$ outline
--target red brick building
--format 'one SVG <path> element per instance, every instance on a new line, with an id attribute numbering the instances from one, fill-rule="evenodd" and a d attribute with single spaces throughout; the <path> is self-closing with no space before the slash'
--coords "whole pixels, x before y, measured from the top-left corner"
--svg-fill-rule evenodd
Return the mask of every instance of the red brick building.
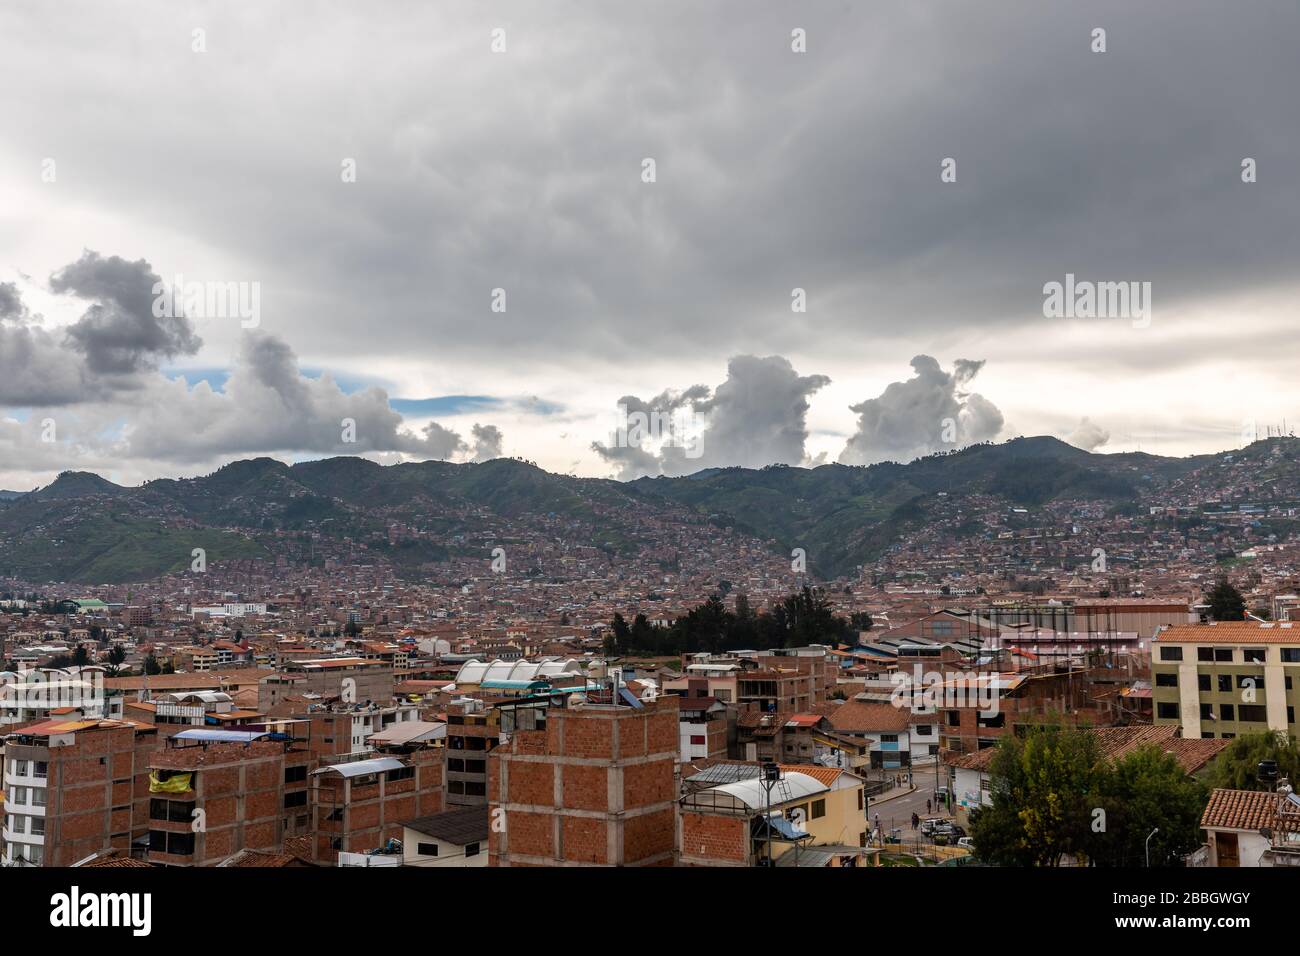
<path id="1" fill-rule="evenodd" d="M 313 757 L 306 750 L 294 749 L 291 741 L 260 739 L 250 731 L 248 740 L 235 740 L 240 732 L 190 731 L 169 739 L 167 747 L 153 754 L 149 762 L 149 861 L 165 865 L 196 866 L 216 865 L 245 849 L 278 851 L 286 838 L 307 832 L 310 825 L 307 773 Z"/>
<path id="2" fill-rule="evenodd" d="M 148 780 L 145 766 L 155 744 L 155 728 L 124 721 L 101 719 L 49 719 L 14 732 L 5 737 L 3 787 L 5 798 L 0 858 L 12 865 L 66 867 L 98 852 L 112 850 L 129 851 L 133 842 L 143 839 L 147 832 Z"/>
<path id="3" fill-rule="evenodd" d="M 675 853 L 676 805 L 675 761 L 678 747 L 678 699 L 673 696 L 633 704 L 626 696 L 593 694 L 587 703 L 549 709 L 544 729 L 517 732 L 489 756 L 489 866 L 626 866 L 673 865 Z"/>
<path id="4" fill-rule="evenodd" d="M 404 821 L 441 812 L 444 808 L 443 783 L 445 750 L 440 747 L 430 747 L 399 756 L 385 755 L 324 765 L 312 772 L 314 828 L 313 861 L 330 865 L 337 862 L 339 853 L 367 853 L 382 848 L 391 840 L 401 840 Z"/>

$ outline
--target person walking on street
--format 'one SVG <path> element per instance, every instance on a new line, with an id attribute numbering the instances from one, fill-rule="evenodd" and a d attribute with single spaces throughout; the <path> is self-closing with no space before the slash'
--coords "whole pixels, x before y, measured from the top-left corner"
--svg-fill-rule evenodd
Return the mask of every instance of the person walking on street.
<path id="1" fill-rule="evenodd" d="M 931 814 L 931 800 L 927 799 L 926 804 L 926 808 L 927 814 Z"/>

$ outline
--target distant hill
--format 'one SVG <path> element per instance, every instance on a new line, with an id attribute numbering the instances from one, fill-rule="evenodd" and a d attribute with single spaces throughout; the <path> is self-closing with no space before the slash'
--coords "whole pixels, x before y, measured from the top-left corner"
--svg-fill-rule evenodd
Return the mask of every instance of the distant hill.
<path id="1" fill-rule="evenodd" d="M 310 532 L 330 539 L 375 540 L 372 557 L 406 569 L 446 559 L 481 515 L 490 515 L 523 528 L 548 526 L 558 518 L 588 534 L 592 546 L 627 557 L 650 542 L 639 516 L 666 513 L 735 529 L 788 554 L 791 547 L 805 547 L 815 573 L 832 578 L 877 557 L 901 535 L 926 524 L 937 496 L 984 496 L 1032 509 L 1056 500 L 1091 501 L 1126 507 L 1160 502 L 1162 493 L 1189 480 L 1230 489 L 1242 461 L 1257 463 L 1261 478 L 1291 486 L 1300 480 L 1300 439 L 1268 439 L 1236 452 L 1173 459 L 1145 454 L 1090 454 L 1051 437 L 1036 437 L 979 445 L 902 464 L 712 469 L 683 478 L 643 478 L 629 483 L 556 475 L 512 458 L 467 465 L 435 461 L 382 466 L 361 458 L 340 457 L 289 465 L 267 457 L 234 462 L 207 476 L 122 487 L 88 472 L 65 472 L 48 486 L 30 494 L 8 493 L 0 512 L 0 573 L 32 581 L 65 580 L 90 583 L 144 579 L 186 567 L 192 547 L 206 547 L 209 560 L 272 556 L 283 544 L 285 532 Z M 393 520 L 416 524 L 432 532 L 419 542 L 388 548 L 383 531 Z"/>

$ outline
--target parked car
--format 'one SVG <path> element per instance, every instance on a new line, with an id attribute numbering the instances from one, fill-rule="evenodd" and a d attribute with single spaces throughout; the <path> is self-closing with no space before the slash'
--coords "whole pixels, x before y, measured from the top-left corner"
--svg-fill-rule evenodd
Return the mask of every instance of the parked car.
<path id="1" fill-rule="evenodd" d="M 926 834 L 936 838 L 943 837 L 950 841 L 958 839 L 966 836 L 966 832 L 963 828 L 949 820 L 943 819 L 930 821 L 932 825 Z"/>
<path id="2" fill-rule="evenodd" d="M 968 850 L 973 853 L 975 848 L 974 842 L 972 838 L 964 836 L 957 840 L 957 846 Z"/>
<path id="3" fill-rule="evenodd" d="M 945 786 L 935 788 L 935 799 L 937 802 L 942 804 L 947 802 L 949 797 L 949 789 Z"/>
<path id="4" fill-rule="evenodd" d="M 938 828 L 950 825 L 949 821 L 943 818 L 934 817 L 922 820 L 919 827 L 920 831 L 923 835 L 929 836 L 934 834 Z"/>

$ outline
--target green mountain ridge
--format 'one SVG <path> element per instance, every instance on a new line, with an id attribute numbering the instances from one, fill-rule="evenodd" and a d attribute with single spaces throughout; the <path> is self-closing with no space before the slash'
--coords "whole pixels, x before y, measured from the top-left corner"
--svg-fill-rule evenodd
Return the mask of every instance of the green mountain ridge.
<path id="1" fill-rule="evenodd" d="M 1268 439 L 1237 451 L 1176 459 L 1139 453 L 1092 454 L 1047 436 L 972 446 L 902 464 L 889 462 L 863 467 L 827 463 L 818 467 L 716 468 L 681 477 L 649 477 L 627 482 L 553 474 L 514 458 L 462 464 L 438 460 L 384 466 L 356 457 L 338 457 L 291 464 L 265 457 L 235 461 L 202 478 L 153 480 L 137 487 L 120 486 L 87 472 L 65 472 L 48 486 L 0 503 L 0 575 L 35 581 L 60 580 L 87 583 L 141 580 L 187 567 L 192 547 L 206 547 L 209 561 L 274 556 L 279 532 L 309 532 L 337 539 L 378 539 L 390 521 L 413 523 L 431 530 L 430 540 L 378 552 L 388 560 L 412 570 L 427 561 L 445 560 L 458 536 L 475 527 L 475 516 L 486 514 L 524 527 L 563 520 L 590 536 L 594 545 L 629 555 L 648 542 L 640 537 L 636 516 L 651 508 L 693 521 L 705 520 L 753 536 L 781 551 L 804 546 L 816 574 L 832 578 L 877 557 L 901 535 L 924 525 L 938 496 L 988 496 L 1031 509 L 1056 500 L 1082 500 L 1123 507 L 1159 500 L 1161 491 L 1192 475 L 1223 481 L 1232 462 L 1257 461 L 1264 476 L 1300 478 L 1300 439 Z"/>

